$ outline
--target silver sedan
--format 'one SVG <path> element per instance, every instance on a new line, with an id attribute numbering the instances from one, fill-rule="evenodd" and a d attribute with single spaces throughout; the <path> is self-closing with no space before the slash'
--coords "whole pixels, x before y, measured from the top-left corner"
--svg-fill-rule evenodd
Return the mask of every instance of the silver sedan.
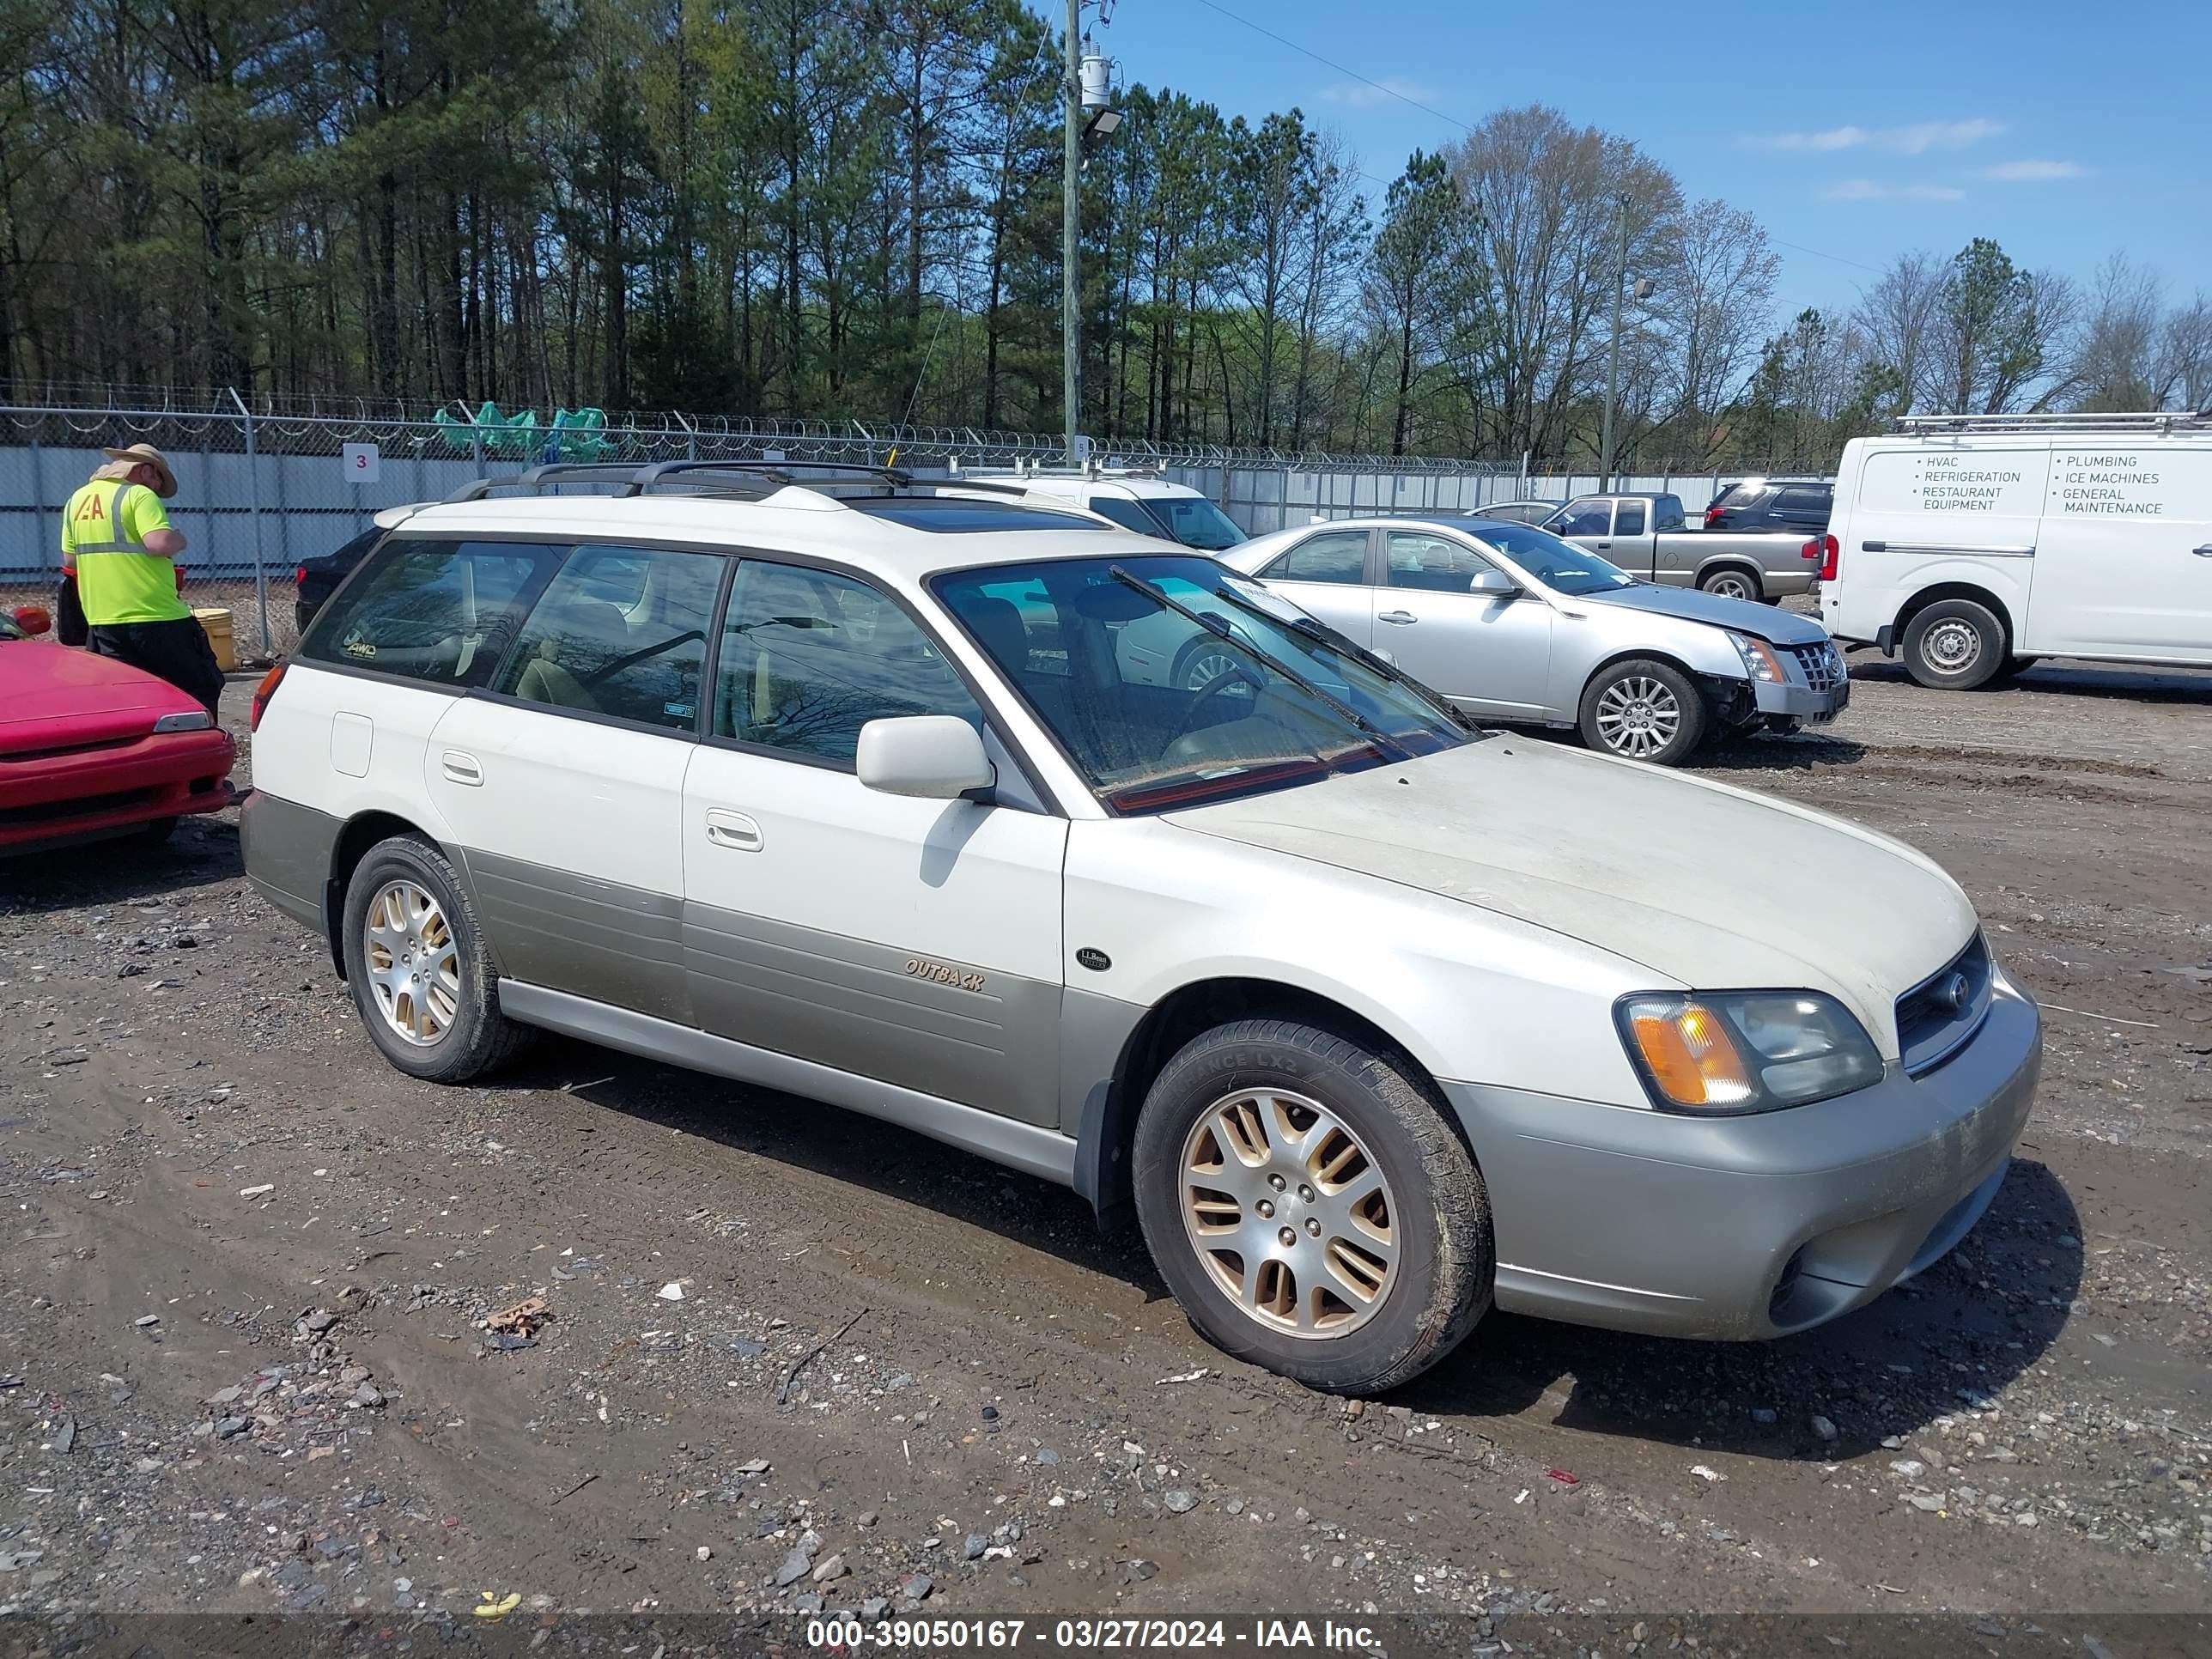
<path id="1" fill-rule="evenodd" d="M 1849 680 L 1841 655 L 1819 622 L 1769 605 L 1640 581 L 1596 555 L 1528 524 L 1463 519 L 1348 520 L 1310 525 L 1250 541 L 1220 556 L 1473 713 L 1497 720 L 1577 729 L 1592 749 L 1660 764 L 1680 764 L 1709 738 L 1760 728 L 1795 731 L 1802 722 L 1832 720 L 1849 702 Z"/>

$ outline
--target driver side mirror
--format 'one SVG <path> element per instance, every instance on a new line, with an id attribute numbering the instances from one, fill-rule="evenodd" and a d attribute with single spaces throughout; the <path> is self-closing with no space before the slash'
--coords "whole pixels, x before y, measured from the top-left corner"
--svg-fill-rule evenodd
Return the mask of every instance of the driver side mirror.
<path id="1" fill-rule="evenodd" d="M 1517 599 L 1522 590 L 1504 573 L 1494 569 L 1486 569 L 1475 574 L 1471 577 L 1468 591 L 1474 595 L 1502 599 Z"/>
<path id="2" fill-rule="evenodd" d="M 948 714 L 873 719 L 861 726 L 854 760 L 857 777 L 865 787 L 884 793 L 924 799 L 952 799 L 994 784 L 996 774 L 979 734 L 966 720 Z"/>
<path id="3" fill-rule="evenodd" d="M 15 608 L 12 613 L 13 619 L 26 635 L 34 637 L 47 633 L 52 626 L 51 617 L 44 607 L 34 605 L 25 605 Z"/>

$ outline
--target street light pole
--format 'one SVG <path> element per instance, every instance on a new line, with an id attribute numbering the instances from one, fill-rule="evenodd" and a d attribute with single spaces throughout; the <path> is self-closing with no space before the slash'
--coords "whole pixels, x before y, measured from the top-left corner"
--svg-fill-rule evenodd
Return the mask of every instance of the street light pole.
<path id="1" fill-rule="evenodd" d="M 1601 424 L 1600 494 L 1609 493 L 1613 483 L 1615 409 L 1617 395 L 1623 293 L 1628 247 L 1628 198 L 1626 191 L 1619 198 L 1619 235 L 1615 285 L 1612 305 L 1607 379 Z"/>
<path id="2" fill-rule="evenodd" d="M 1077 436 L 1079 422 L 1080 321 L 1078 257 L 1079 234 L 1079 198 L 1082 101 L 1080 54 L 1080 15 L 1082 0 L 1066 0 L 1063 223 L 1063 390 L 1067 465 L 1077 465 Z"/>

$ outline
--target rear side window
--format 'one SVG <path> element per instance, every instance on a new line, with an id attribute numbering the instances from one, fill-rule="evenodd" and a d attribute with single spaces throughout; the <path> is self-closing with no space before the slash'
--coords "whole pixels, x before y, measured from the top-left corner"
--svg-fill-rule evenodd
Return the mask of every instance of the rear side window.
<path id="1" fill-rule="evenodd" d="M 1548 526 L 1553 533 L 1564 537 L 1602 537 L 1610 533 L 1611 502 L 1603 497 L 1571 502 L 1559 516 L 1559 521 Z"/>
<path id="2" fill-rule="evenodd" d="M 873 719 L 927 714 L 951 714 L 981 728 L 981 712 L 952 667 L 913 619 L 882 591 L 856 579 L 807 568 L 748 560 L 740 565 L 729 601 L 718 664 L 714 729 L 717 735 L 850 767 L 861 727 Z"/>
<path id="3" fill-rule="evenodd" d="M 577 549 L 548 586 L 522 627 L 518 646 L 500 672 L 495 690 L 528 702 L 690 732 L 695 724 L 706 639 L 725 561 L 708 554 L 590 546 Z"/>
<path id="4" fill-rule="evenodd" d="M 1739 483 L 1729 487 L 1711 505 L 1717 507 L 1731 511 L 1744 510 L 1758 503 L 1765 491 L 1765 486 Z"/>
<path id="5" fill-rule="evenodd" d="M 1683 503 L 1679 496 L 1671 494 L 1658 496 L 1656 505 L 1655 530 L 1658 532 L 1678 531 L 1684 527 L 1686 516 Z"/>
<path id="6" fill-rule="evenodd" d="M 1799 486 L 1784 488 L 1779 493 L 1775 505 L 1779 510 L 1822 514 L 1828 513 L 1832 503 L 1832 489 L 1826 487 Z"/>
<path id="7" fill-rule="evenodd" d="M 1286 580 L 1357 585 L 1364 581 L 1368 537 L 1366 531 L 1325 533 L 1309 538 L 1273 561 L 1261 573 L 1264 578 Z"/>
<path id="8" fill-rule="evenodd" d="M 485 687 L 514 635 L 520 616 L 569 553 L 569 549 L 532 544 L 475 543 L 394 539 L 386 541 L 362 573 L 323 608 L 301 644 L 302 659 L 372 670 L 450 689 Z"/>
<path id="9" fill-rule="evenodd" d="M 1614 533 L 1620 536 L 1639 536 L 1645 533 L 1646 516 L 1646 504 L 1641 501 L 1623 501 L 1618 505 Z"/>

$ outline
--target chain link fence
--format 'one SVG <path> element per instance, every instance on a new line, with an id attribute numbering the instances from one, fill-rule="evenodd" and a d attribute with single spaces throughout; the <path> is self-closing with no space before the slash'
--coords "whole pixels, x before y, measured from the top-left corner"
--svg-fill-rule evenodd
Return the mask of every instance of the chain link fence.
<path id="1" fill-rule="evenodd" d="M 241 665 L 280 657 L 295 645 L 295 584 L 298 566 L 371 529 L 379 510 L 447 497 L 475 479 L 552 461 L 643 463 L 678 459 L 896 462 L 922 475 L 1060 463 L 1060 437 L 968 428 L 648 416 L 498 414 L 456 407 L 428 411 L 357 400 L 246 399 L 222 392 L 185 407 L 162 396 L 54 388 L 38 401 L 0 405 L 0 605 L 52 605 L 58 588 L 62 505 L 104 460 L 102 448 L 150 442 L 168 456 L 179 485 L 168 513 L 189 544 L 179 561 L 182 594 L 217 630 L 228 627 Z M 1284 454 L 1272 451 L 1116 439 L 1093 447 L 1101 465 L 1144 466 L 1205 493 L 1249 533 L 1364 513 L 1457 513 L 1528 495 L 1561 500 L 1597 483 L 1592 476 L 1526 476 L 1520 468 L 1438 458 Z M 1665 474 L 1620 480 L 1620 489 L 1673 489 L 1694 514 L 1728 477 Z"/>

